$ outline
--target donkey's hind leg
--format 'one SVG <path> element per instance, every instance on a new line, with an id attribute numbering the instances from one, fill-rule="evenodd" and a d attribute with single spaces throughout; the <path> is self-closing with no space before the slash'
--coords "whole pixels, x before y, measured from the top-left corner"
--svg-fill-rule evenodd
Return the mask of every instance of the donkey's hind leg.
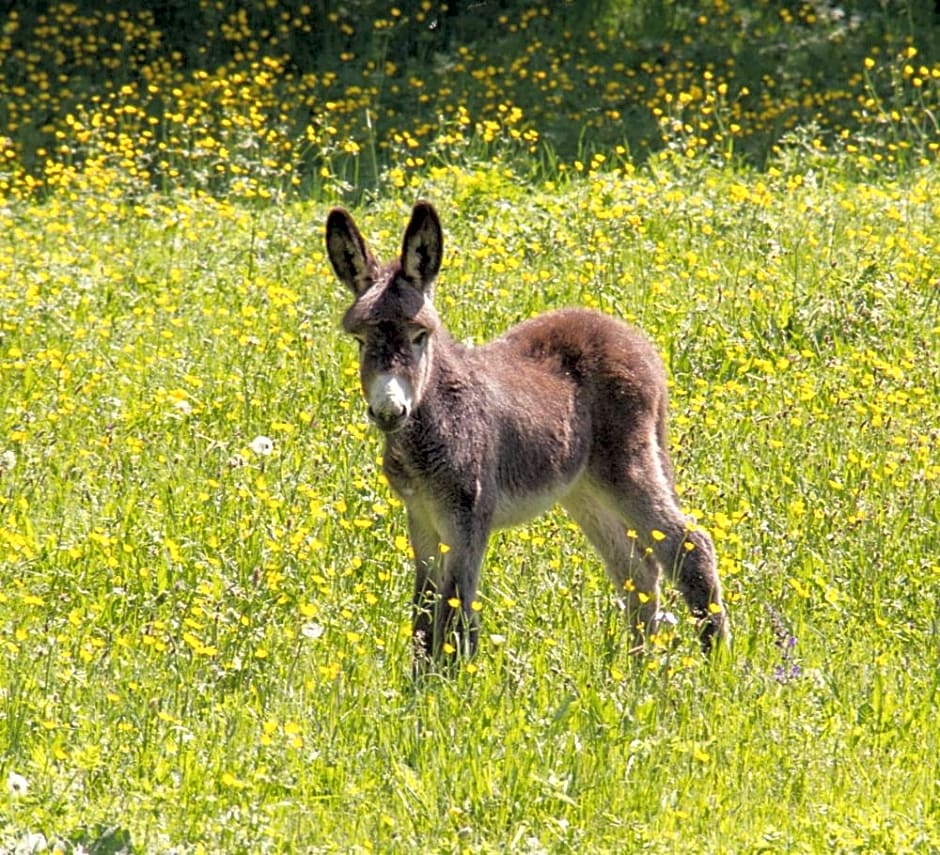
<path id="1" fill-rule="evenodd" d="M 682 512 L 675 494 L 671 466 L 664 447 L 665 435 L 664 423 L 661 419 L 656 425 L 650 425 L 646 442 L 637 442 L 638 430 L 624 446 L 627 452 L 623 459 L 607 458 L 600 462 L 593 475 L 622 516 L 622 520 L 637 533 L 637 552 L 657 564 L 677 586 L 699 626 L 701 644 L 706 653 L 710 652 L 714 639 L 728 639 L 728 630 L 724 612 L 713 544 L 707 533 L 693 524 Z"/>
<path id="2" fill-rule="evenodd" d="M 654 535 L 650 545 L 657 559 L 681 592 L 693 616 L 697 619 L 703 650 L 707 653 L 711 651 L 714 640 L 728 640 L 728 632 L 722 599 L 720 582 L 717 574 L 714 548 L 711 538 L 703 529 L 698 528 L 680 514 L 680 519 L 672 518 L 659 524 L 662 528 L 656 529 L 666 536 L 660 538 Z"/>
<path id="3" fill-rule="evenodd" d="M 632 628 L 636 645 L 642 644 L 644 637 L 655 629 L 659 613 L 660 568 L 657 564 L 644 558 L 643 549 L 637 541 L 634 532 L 628 531 L 621 514 L 598 494 L 584 489 L 569 495 L 562 504 L 603 559 L 607 573 L 626 607 L 628 624 Z"/>
<path id="4" fill-rule="evenodd" d="M 658 563 L 670 580 L 676 584 L 692 614 L 698 620 L 701 644 L 706 653 L 711 651 L 714 639 L 727 640 L 728 634 L 712 538 L 682 513 L 671 485 L 663 474 L 647 473 L 646 477 L 634 478 L 624 487 L 621 499 L 625 518 L 636 530 L 641 549 Z"/>

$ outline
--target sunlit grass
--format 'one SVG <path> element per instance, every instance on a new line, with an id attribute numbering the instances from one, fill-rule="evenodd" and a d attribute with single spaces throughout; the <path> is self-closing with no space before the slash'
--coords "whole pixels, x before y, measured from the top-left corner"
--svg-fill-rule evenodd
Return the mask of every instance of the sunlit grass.
<path id="1" fill-rule="evenodd" d="M 439 292 L 442 311 L 458 337 L 485 340 L 513 321 L 555 304 L 593 305 L 640 323 L 665 351 L 673 380 L 673 433 L 684 501 L 715 537 L 737 639 L 734 658 L 708 671 L 687 628 L 640 663 L 627 656 L 619 611 L 596 559 L 563 517 L 552 516 L 493 543 L 482 590 L 483 651 L 458 679 L 415 692 L 408 686 L 408 550 L 401 506 L 378 476 L 379 443 L 363 422 L 352 346 L 336 332 L 344 298 L 324 267 L 320 208 L 301 204 L 252 212 L 206 198 L 117 200 L 105 216 L 83 196 L 19 205 L 4 214 L 2 561 L 5 774 L 22 775 L 30 790 L 6 798 L 6 838 L 33 830 L 79 842 L 118 824 L 144 852 L 203 842 L 216 847 L 361 846 L 615 846 L 618 839 L 669 850 L 692 837 L 708 850 L 726 840 L 818 841 L 812 812 L 827 812 L 827 838 L 878 850 L 930 840 L 928 781 L 936 773 L 931 699 L 936 692 L 936 429 L 936 178 L 928 169 L 897 183 L 854 184 L 834 174 L 815 182 L 782 167 L 762 177 L 703 167 L 683 174 L 665 162 L 654 172 L 623 169 L 569 179 L 564 188 L 523 184 L 502 169 L 447 170 L 421 187 L 442 206 L 450 249 Z M 370 237 L 394 248 L 408 197 L 360 212 Z M 862 802 L 879 805 L 870 816 L 846 810 Z"/>
<path id="2" fill-rule="evenodd" d="M 161 50 L 151 14 L 77 12 L 67 20 L 54 4 L 26 49 L 18 5 L 8 15 L 1 47 L 7 109 L 0 186 L 0 850 L 28 851 L 41 840 L 65 852 L 334 851 L 931 851 L 938 848 L 937 627 L 940 188 L 935 121 L 938 73 L 925 48 L 896 37 L 868 47 L 831 87 L 807 90 L 808 106 L 750 87 L 739 64 L 687 64 L 688 41 L 657 34 L 658 63 L 620 52 L 600 25 L 578 44 L 548 37 L 571 22 L 536 9 L 496 22 L 505 35 L 536 46 L 509 63 L 486 51 L 448 53 L 453 88 L 409 84 L 417 69 L 391 55 L 370 69 L 336 41 L 336 69 L 301 80 L 282 58 L 285 40 L 309 24 L 298 11 L 260 43 L 252 18 L 225 14 L 216 69 L 184 71 Z M 414 196 L 431 197 L 443 215 L 448 250 L 436 300 L 455 337 L 483 342 L 524 317 L 563 304 L 591 305 L 641 325 L 664 353 L 672 382 L 672 436 L 683 505 L 714 535 L 735 636 L 733 655 L 707 666 L 685 620 L 641 658 L 629 656 L 621 612 L 595 556 L 561 513 L 495 538 L 483 573 L 481 654 L 451 678 L 410 682 L 410 559 L 402 506 L 380 477 L 380 442 L 363 418 L 354 345 L 338 333 L 346 296 L 330 275 L 322 247 L 325 209 L 356 182 L 357 218 L 374 246 L 392 254 Z M 753 35 L 829 37 L 838 27 L 805 8 L 752 21 Z M 685 22 L 711 51 L 744 24 L 733 6 L 721 4 Z M 642 154 L 623 135 L 623 99 L 643 105 L 652 134 Z M 114 81 L 97 93 L 75 84 L 96 57 Z M 588 128 L 567 154 L 551 116 Z M 374 30 L 400 35 L 420 18 L 389 15 Z M 49 60 L 66 43 L 73 63 L 51 78 Z M 338 16 L 323 37 L 351 39 Z M 382 87 L 352 89 L 381 68 Z M 586 111 L 585 86 L 604 106 Z M 132 52 L 141 74 L 124 78 Z"/>

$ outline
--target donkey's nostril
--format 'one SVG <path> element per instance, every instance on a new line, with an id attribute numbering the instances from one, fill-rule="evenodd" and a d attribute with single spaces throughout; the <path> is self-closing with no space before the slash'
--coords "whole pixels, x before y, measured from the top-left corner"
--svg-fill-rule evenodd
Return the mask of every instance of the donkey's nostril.
<path id="1" fill-rule="evenodd" d="M 392 418 L 398 417 L 406 413 L 407 407 L 405 402 L 397 400 L 387 400 L 378 405 L 374 405 L 369 409 L 379 417 Z"/>
<path id="2" fill-rule="evenodd" d="M 408 413 L 404 404 L 393 402 L 386 404 L 379 408 L 369 406 L 368 409 L 369 416 L 375 419 L 393 419 L 400 418 Z"/>

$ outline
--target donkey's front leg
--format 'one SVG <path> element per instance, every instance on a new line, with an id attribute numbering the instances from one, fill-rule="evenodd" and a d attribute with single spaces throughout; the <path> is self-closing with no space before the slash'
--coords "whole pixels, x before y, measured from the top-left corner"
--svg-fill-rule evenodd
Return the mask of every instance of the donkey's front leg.
<path id="1" fill-rule="evenodd" d="M 434 655 L 439 658 L 457 655 L 467 657 L 474 655 L 478 646 L 479 626 L 478 605 L 475 609 L 480 571 L 489 535 L 489 527 L 477 518 L 453 538 L 454 544 L 442 544 L 443 572 L 435 616 L 434 637 Z"/>
<path id="2" fill-rule="evenodd" d="M 408 516 L 410 538 L 415 562 L 415 580 L 413 598 L 412 635 L 415 676 L 426 667 L 434 655 L 434 622 L 437 609 L 438 594 L 442 573 L 438 536 L 431 525 L 409 509 Z"/>

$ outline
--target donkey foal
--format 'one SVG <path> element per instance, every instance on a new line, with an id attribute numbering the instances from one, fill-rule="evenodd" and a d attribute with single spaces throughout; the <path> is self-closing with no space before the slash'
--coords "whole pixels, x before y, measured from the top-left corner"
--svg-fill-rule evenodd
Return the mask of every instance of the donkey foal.
<path id="1" fill-rule="evenodd" d="M 442 261 L 443 237 L 438 214 L 428 202 L 417 202 L 407 226 L 399 260 L 378 266 L 350 215 L 340 208 L 330 212 L 326 227 L 327 254 L 338 277 L 355 295 L 342 327 L 359 342 L 361 380 L 370 418 L 385 435 L 384 470 L 392 487 L 405 503 L 415 562 L 413 636 L 417 667 L 451 649 L 472 655 L 478 644 L 479 622 L 474 606 L 484 552 L 492 529 L 520 524 L 560 502 L 599 552 L 618 591 L 625 596 L 628 618 L 639 641 L 659 623 L 659 585 L 663 570 L 676 583 L 698 623 L 704 652 L 728 635 L 712 540 L 683 515 L 676 500 L 666 438 L 667 394 L 664 368 L 653 346 L 636 330 L 601 313 L 572 309 L 554 311 L 526 321 L 485 347 L 464 347 L 450 338 L 432 304 L 433 286 Z"/>

